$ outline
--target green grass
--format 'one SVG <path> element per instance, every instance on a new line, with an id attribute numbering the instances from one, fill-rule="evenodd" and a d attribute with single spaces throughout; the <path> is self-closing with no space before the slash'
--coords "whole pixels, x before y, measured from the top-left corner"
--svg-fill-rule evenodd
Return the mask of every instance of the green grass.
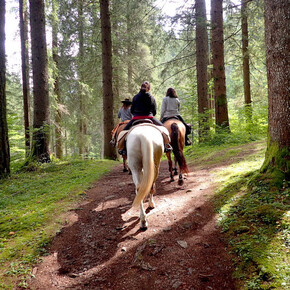
<path id="1" fill-rule="evenodd" d="M 0 180 L 0 289 L 12 289 L 15 279 L 21 277 L 20 286 L 25 286 L 25 281 L 27 277 L 31 272 L 31 267 L 45 251 L 45 247 L 49 242 L 51 237 L 63 226 L 64 222 L 62 214 L 66 212 L 85 196 L 85 190 L 89 188 L 91 184 L 118 163 L 111 161 L 102 161 L 88 160 L 84 161 L 77 160 L 73 161 L 54 162 L 49 164 L 44 164 L 36 168 L 36 171 L 25 172 L 21 172 L 14 174 L 8 179 Z"/>
<path id="2" fill-rule="evenodd" d="M 240 282 L 239 289 L 289 289 L 289 262 L 287 255 L 289 251 L 289 215 L 289 183 L 285 180 L 284 175 L 276 172 L 275 175 L 263 174 L 259 172 L 265 156 L 265 142 L 261 141 L 236 146 L 229 144 L 193 146 L 186 148 L 188 162 L 196 166 L 207 166 L 212 169 L 218 187 L 213 202 L 219 215 L 219 222 L 226 237 L 232 254 L 236 269 L 234 274 Z M 25 287 L 27 277 L 31 275 L 31 268 L 38 260 L 40 255 L 45 254 L 45 249 L 54 235 L 65 223 L 63 216 L 70 208 L 74 208 L 77 202 L 85 198 L 85 191 L 101 176 L 118 163 L 111 161 L 80 161 L 76 160 L 44 164 L 35 171 L 13 174 L 11 178 L 1 181 L 0 186 L 0 289 L 13 289 L 17 280 L 20 286 Z"/>
<path id="3" fill-rule="evenodd" d="M 236 268 L 234 275 L 240 282 L 239 289 L 290 289 L 289 249 L 290 208 L 289 197 L 289 183 L 283 173 L 261 174 L 260 170 L 265 156 L 265 143 L 255 142 L 248 145 L 226 148 L 226 145 L 217 146 L 201 146 L 197 150 L 187 149 L 192 163 L 204 166 L 211 166 L 223 161 L 227 163 L 226 167 L 213 169 L 215 181 L 219 185 L 213 201 L 219 216 L 219 222 L 229 245 Z"/>

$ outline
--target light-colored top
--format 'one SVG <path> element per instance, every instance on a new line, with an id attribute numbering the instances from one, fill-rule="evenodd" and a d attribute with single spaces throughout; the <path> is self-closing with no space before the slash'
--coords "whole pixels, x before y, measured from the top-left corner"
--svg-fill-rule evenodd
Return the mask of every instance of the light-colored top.
<path id="1" fill-rule="evenodd" d="M 118 114 L 118 118 L 122 118 L 121 119 L 123 123 L 125 120 L 131 120 L 133 116 L 130 109 L 131 107 L 126 108 L 126 109 L 123 107 L 122 106 L 119 110 Z"/>
<path id="2" fill-rule="evenodd" d="M 162 101 L 161 112 L 161 119 L 163 119 L 165 117 L 172 117 L 178 115 L 180 115 L 179 108 L 180 110 L 180 102 L 178 98 L 172 98 L 167 96 L 165 97 L 164 97 Z"/>

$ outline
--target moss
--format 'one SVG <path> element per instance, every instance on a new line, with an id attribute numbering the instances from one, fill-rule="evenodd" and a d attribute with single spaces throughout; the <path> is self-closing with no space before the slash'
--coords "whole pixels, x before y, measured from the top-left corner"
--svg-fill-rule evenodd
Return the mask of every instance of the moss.
<path id="1" fill-rule="evenodd" d="M 273 205 L 268 204 L 264 204 L 256 208 L 256 212 L 258 217 L 266 224 L 270 224 L 275 225 L 276 223 L 276 222 L 280 220 L 282 215 L 283 215 L 283 212 L 278 209 L 278 208 L 273 206 Z"/>
<path id="2" fill-rule="evenodd" d="M 262 173 L 269 171 L 271 172 L 277 170 L 284 172 L 287 176 L 289 179 L 290 169 L 290 149 L 287 147 L 280 148 L 279 144 L 277 142 L 269 141 L 268 140 L 267 152 L 266 150 L 265 160 L 262 166 L 261 171 Z"/>
<path id="3" fill-rule="evenodd" d="M 260 165 L 256 162 L 254 168 L 259 169 L 245 174 L 245 169 L 233 173 L 235 167 L 233 163 L 228 170 L 223 170 L 221 185 L 217 191 L 214 200 L 214 204 L 219 214 L 219 221 L 225 236 L 229 244 L 229 249 L 233 254 L 236 269 L 233 275 L 240 280 L 239 289 L 287 289 L 289 272 L 287 260 L 287 251 L 289 227 L 289 191 L 285 173 L 275 168 L 267 171 L 263 174 L 259 172 Z M 241 168 L 251 168 L 242 166 Z M 259 158 L 263 159 L 260 154 Z"/>

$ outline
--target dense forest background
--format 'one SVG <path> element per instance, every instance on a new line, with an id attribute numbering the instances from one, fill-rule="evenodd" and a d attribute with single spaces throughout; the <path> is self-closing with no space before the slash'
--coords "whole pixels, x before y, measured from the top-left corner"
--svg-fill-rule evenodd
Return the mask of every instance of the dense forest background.
<path id="1" fill-rule="evenodd" d="M 49 152 L 57 157 L 77 157 L 102 158 L 104 147 L 103 115 L 107 109 L 103 104 L 102 58 L 100 6 L 98 1 L 46 1 L 45 7 L 49 86 Z M 132 97 L 138 92 L 141 83 L 145 80 L 149 80 L 152 87 L 152 94 L 156 98 L 159 110 L 168 87 L 175 87 L 181 102 L 181 113 L 185 120 L 193 125 L 192 141 L 196 143 L 200 141 L 198 132 L 200 115 L 198 109 L 196 51 L 196 25 L 198 21 L 195 1 L 179 4 L 176 16 L 170 18 L 156 1 L 110 1 L 110 12 L 112 48 L 113 88 L 113 109 L 114 123 L 118 123 L 117 112 L 123 98 Z M 267 81 L 265 53 L 264 12 L 263 1 L 248 1 L 246 13 L 248 24 L 248 50 L 252 114 L 250 122 L 245 111 L 249 108 L 245 105 L 243 72 L 242 13 L 242 4 L 237 1 L 223 1 L 224 54 L 227 98 L 230 134 L 216 134 L 211 54 L 207 56 L 208 94 L 209 102 L 206 121 L 210 129 L 207 142 L 219 143 L 231 140 L 253 140 L 266 136 L 267 124 Z M 25 140 L 21 67 L 19 63 L 18 73 L 7 70 L 7 112 L 12 165 L 15 160 L 25 159 Z M 30 46 L 30 37 L 28 33 L 27 47 L 28 51 L 29 104 L 28 106 L 30 139 L 32 135 L 33 113 L 32 78 Z M 10 5 L 8 26 L 10 21 L 19 21 L 19 1 L 9 1 Z M 211 34 L 210 11 L 207 11 L 206 27 L 209 46 L 208 53 L 211 48 L 210 42 Z M 28 18 L 27 3 L 23 0 L 25 11 Z M 20 31 L 15 37 L 20 46 Z"/>
<path id="2" fill-rule="evenodd" d="M 69 212 L 81 216 L 83 211 L 78 204 L 87 198 L 87 190 L 95 187 L 94 182 L 106 173 L 118 169 L 117 152 L 109 143 L 114 125 L 118 123 L 117 113 L 123 99 L 132 97 L 139 91 L 141 83 L 146 80 L 151 83 L 151 92 L 157 101 L 159 118 L 162 99 L 169 87 L 175 88 L 180 99 L 182 116 L 193 128 L 191 136 L 192 145 L 183 149 L 192 173 L 193 183 L 186 181 L 189 189 L 177 188 L 196 198 L 206 186 L 211 190 L 212 197 L 204 195 L 213 206 L 231 254 L 234 258 L 234 276 L 245 286 L 239 289 L 286 289 L 289 284 L 289 197 L 290 149 L 290 57 L 290 0 L 194 0 L 190 1 L 116 0 L 46 0 L 0 0 L 0 289 L 12 289 L 11 285 L 28 286 L 27 279 L 34 275 L 32 269 L 51 241 L 68 224 L 63 214 Z M 129 190 L 121 174 L 116 177 L 116 193 Z M 192 198 L 192 206 L 199 210 L 198 199 Z M 18 27 L 17 32 L 11 32 L 12 23 Z M 172 226 L 183 226 L 175 218 Z M 205 170 L 197 177 L 195 168 Z M 182 212 L 190 217 L 194 216 L 193 211 Z M 193 189 L 197 181 L 202 187 Z M 109 187 L 102 194 L 111 194 Z M 15 38 L 12 45 L 7 39 Z M 178 194 L 175 187 L 172 194 Z M 87 229 L 94 228 L 89 223 Z"/>

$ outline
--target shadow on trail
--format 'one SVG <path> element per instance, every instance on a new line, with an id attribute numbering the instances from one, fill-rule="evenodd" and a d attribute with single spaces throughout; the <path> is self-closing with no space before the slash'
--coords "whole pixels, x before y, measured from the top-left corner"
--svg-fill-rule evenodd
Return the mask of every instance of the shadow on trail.
<path id="1" fill-rule="evenodd" d="M 77 221 L 63 229 L 54 239 L 51 245 L 51 252 L 57 253 L 57 261 L 59 265 L 58 273 L 70 282 L 65 284 L 65 289 L 164 289 L 168 288 L 191 289 L 235 289 L 234 282 L 232 278 L 232 265 L 219 231 L 215 224 L 215 215 L 212 205 L 200 189 L 202 185 L 202 180 L 198 182 L 188 178 L 185 185 L 181 187 L 176 184 L 167 182 L 167 163 L 163 163 L 157 183 L 157 194 L 155 198 L 157 209 L 149 213 L 149 229 L 145 232 L 139 230 L 139 210 L 135 216 L 126 216 L 134 197 L 134 187 L 131 176 L 118 172 L 118 168 L 103 178 L 88 194 L 88 202 L 75 211 L 78 217 Z M 196 187 L 193 191 L 187 192 L 191 187 Z"/>

